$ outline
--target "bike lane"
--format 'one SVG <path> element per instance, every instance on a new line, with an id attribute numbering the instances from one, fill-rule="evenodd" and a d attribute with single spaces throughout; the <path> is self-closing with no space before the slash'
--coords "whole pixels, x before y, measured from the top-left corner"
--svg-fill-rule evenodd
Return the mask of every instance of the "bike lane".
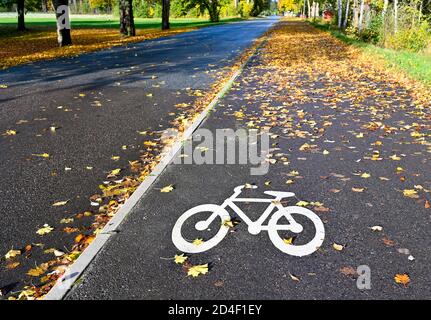
<path id="1" fill-rule="evenodd" d="M 328 84 L 314 80 L 290 90 L 310 90 L 313 101 L 305 99 L 290 105 L 279 100 L 281 89 L 269 81 L 273 70 L 263 65 L 266 47 L 252 59 L 236 83 L 201 127 L 217 135 L 217 129 L 270 128 L 270 140 L 269 171 L 262 175 L 251 175 L 251 164 L 171 164 L 135 207 L 68 296 L 67 299 L 321 299 L 420 298 L 429 297 L 427 267 L 431 261 L 427 248 L 430 244 L 427 236 L 429 221 L 425 209 L 413 201 L 405 201 L 396 189 L 403 189 L 396 181 L 392 184 L 367 180 L 366 172 L 383 177 L 393 177 L 393 165 L 375 161 L 365 164 L 357 160 L 370 153 L 369 144 L 360 139 L 347 143 L 349 133 L 358 131 L 364 123 L 373 119 L 373 114 L 362 114 L 354 118 L 347 112 L 328 108 L 322 92 L 314 93 L 307 85 L 314 87 L 324 86 Z M 325 234 L 323 244 L 305 256 L 298 256 L 283 252 L 270 238 L 266 229 L 255 235 L 236 208 L 226 208 L 232 220 L 226 224 L 226 211 L 220 211 L 223 219 L 217 219 L 204 230 L 197 230 L 194 223 L 207 219 L 211 213 L 195 214 L 183 224 L 183 238 L 198 248 L 209 242 L 219 230 L 224 230 L 219 236 L 222 241 L 203 252 L 187 253 L 178 249 L 173 243 L 172 230 L 182 214 L 197 206 L 208 204 L 221 205 L 234 194 L 241 198 L 273 199 L 275 194 L 265 194 L 264 191 L 294 192 L 296 197 L 289 196 L 273 204 L 306 208 L 319 218 L 313 222 L 300 216 L 296 220 L 304 229 L 299 233 L 283 230 L 278 233 L 287 247 L 306 244 L 314 238 L 320 220 L 324 226 Z M 235 203 L 251 221 L 259 220 L 269 203 L 250 202 Z M 360 265 L 371 271 L 371 289 L 357 287 L 357 280 Z M 418 152 L 418 146 L 393 142 L 390 148 L 379 152 L 391 154 L 392 150 L 407 154 Z M 403 166 L 417 172 L 425 172 L 427 161 L 404 160 Z M 410 285 L 400 285 L 394 281 L 395 274 L 407 274 L 416 281 Z M 188 274 L 192 266 L 207 265 L 209 271 L 194 277 Z M 188 258 L 181 264 L 175 263 L 174 256 L 183 254 Z M 200 153 L 214 152 L 215 148 L 197 147 Z M 299 24 L 301 32 L 313 34 L 305 25 Z M 430 177 L 425 175 L 422 185 L 426 188 Z M 345 110 L 350 109 L 346 101 L 342 101 Z M 368 143 L 377 137 L 365 137 Z M 358 121 L 363 116 L 367 121 Z M 246 185 L 242 190 L 234 189 Z"/>

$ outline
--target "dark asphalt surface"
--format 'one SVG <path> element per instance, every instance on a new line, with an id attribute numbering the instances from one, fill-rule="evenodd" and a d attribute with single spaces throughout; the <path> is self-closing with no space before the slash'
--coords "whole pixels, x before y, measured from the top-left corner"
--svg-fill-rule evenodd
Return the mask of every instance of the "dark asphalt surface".
<path id="1" fill-rule="evenodd" d="M 424 146 L 404 142 L 412 140 L 408 131 L 383 137 L 382 156 L 386 157 L 394 153 L 412 155 L 399 163 L 384 161 L 356 161 L 370 152 L 369 143 L 376 140 L 378 132 L 371 133 L 362 139 L 351 138 L 351 132 L 359 132 L 362 125 L 374 117 L 364 109 L 351 113 L 353 107 L 342 101 L 343 110 L 336 108 L 325 108 L 322 97 L 313 93 L 315 82 L 311 79 L 302 84 L 313 102 L 296 102 L 289 108 L 294 128 L 313 131 L 294 114 L 302 109 L 320 123 L 329 119 L 333 123 L 322 136 L 316 135 L 315 143 L 332 151 L 325 156 L 320 152 L 302 153 L 298 148 L 307 140 L 288 135 L 289 129 L 276 126 L 270 131 L 285 138 L 272 141 L 280 152 L 288 150 L 289 166 L 284 165 L 279 159 L 265 176 L 251 176 L 249 165 L 170 165 L 153 187 L 142 199 L 87 270 L 82 278 L 69 295 L 67 299 L 415 299 L 431 298 L 429 268 L 431 260 L 430 214 L 420 201 L 403 197 L 401 190 L 407 188 L 394 175 L 395 168 L 401 165 L 415 175 L 405 174 L 410 183 L 421 184 L 425 189 L 430 187 L 429 153 L 424 152 Z M 326 238 L 321 248 L 312 255 L 300 258 L 282 254 L 270 242 L 266 232 L 253 237 L 242 222 L 219 244 L 207 252 L 187 255 L 192 264 L 210 263 L 210 273 L 196 278 L 187 277 L 182 267 L 168 259 L 179 253 L 171 241 L 171 229 L 181 214 L 192 207 L 207 203 L 220 204 L 233 193 L 233 188 L 244 183 L 254 183 L 260 188 L 246 191 L 244 197 L 262 197 L 265 190 L 293 191 L 300 200 L 322 202 L 329 211 L 315 211 L 325 224 Z M 255 57 L 237 83 L 202 126 L 211 130 L 245 127 L 250 118 L 236 119 L 233 112 L 242 110 L 255 115 L 255 122 L 261 117 L 263 104 L 272 104 L 277 111 L 279 92 L 268 90 L 264 82 L 255 79 L 268 79 L 270 71 L 259 65 L 260 57 Z M 355 268 L 360 265 L 368 265 L 371 270 L 371 290 L 359 290 L 353 277 L 339 272 L 342 267 Z M 407 107 L 405 111 L 386 118 L 387 125 L 399 125 L 399 121 L 417 121 Z M 408 273 L 413 281 L 408 287 L 396 283 L 393 276 L 398 273 Z M 243 207 L 251 217 L 257 217 L 263 209 L 255 204 L 248 204 Z M 190 229 L 186 237 L 192 239 L 199 237 L 207 239 L 208 232 L 199 233 Z M 170 184 L 176 185 L 174 191 L 162 194 L 159 189 Z M 405 93 L 399 89 L 400 103 L 409 103 Z M 362 179 L 356 175 L 361 171 L 369 172 L 372 178 Z M 339 252 L 332 247 L 333 243 L 342 244 L 345 248 Z M 365 192 L 352 192 L 352 186 L 365 187 Z M 371 231 L 370 226 L 383 225 L 383 231 Z M 303 236 L 307 237 L 311 229 L 304 223 L 305 230 Z M 409 262 L 406 248 L 415 259 Z M 379 176 L 389 177 L 391 181 L 378 180 Z M 295 179 L 295 184 L 286 184 L 287 179 Z M 297 174 L 292 177 L 288 173 L 296 170 Z M 390 239 L 392 243 L 383 243 L 384 238 Z M 287 95 L 293 88 L 284 88 Z M 259 95 L 260 90 L 270 94 Z M 300 279 L 295 282 L 291 275 Z M 296 204 L 296 200 L 287 203 Z"/>
<path id="2" fill-rule="evenodd" d="M 137 131 L 155 131 L 170 127 L 169 123 L 180 113 L 174 104 L 193 101 L 196 97 L 188 94 L 187 88 L 204 91 L 209 89 L 216 73 L 229 66 L 237 55 L 270 27 L 277 20 L 271 19 L 261 19 L 205 28 L 175 36 L 123 46 L 75 57 L 35 63 L 0 71 L 0 83 L 9 86 L 0 90 L 0 130 L 2 134 L 7 130 L 17 130 L 16 136 L 0 136 L 0 189 L 2 193 L 0 204 L 0 252 L 2 256 L 11 249 L 20 249 L 31 243 L 43 243 L 46 249 L 51 247 L 64 250 L 70 247 L 76 234 L 68 235 L 59 230 L 65 226 L 58 223 L 61 219 L 90 209 L 89 197 L 98 192 L 98 185 L 105 180 L 109 170 L 127 167 L 128 161 L 137 159 L 145 137 L 139 135 Z M 4 293 L 18 288 L 16 283 L 23 281 L 29 284 L 32 280 L 24 274 L 36 264 L 46 261 L 46 256 L 34 253 L 15 270 L 5 270 L 2 264 L 0 275 L 0 287 Z M 41 238 L 35 232 L 45 224 L 55 227 L 55 231 Z M 69 200 L 66 206 L 52 207 L 53 202 Z M 47 159 L 32 155 L 47 153 L 51 156 Z M 122 156 L 118 163 L 111 160 L 111 156 Z M 92 220 L 84 220 L 76 226 L 84 226 Z M 51 126 L 58 127 L 55 132 L 50 131 Z"/>

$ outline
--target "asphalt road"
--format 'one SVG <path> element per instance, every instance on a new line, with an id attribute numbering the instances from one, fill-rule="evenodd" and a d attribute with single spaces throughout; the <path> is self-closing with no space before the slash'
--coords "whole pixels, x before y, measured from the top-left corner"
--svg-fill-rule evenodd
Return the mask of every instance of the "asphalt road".
<path id="1" fill-rule="evenodd" d="M 196 97 L 188 95 L 186 88 L 205 91 L 209 89 L 217 72 L 232 64 L 235 57 L 271 26 L 276 19 L 261 19 L 205 28 L 175 36 L 123 46 L 75 57 L 35 63 L 8 69 L 0 72 L 0 84 L 8 86 L 0 90 L 0 133 L 15 129 L 17 134 L 13 136 L 0 135 L 0 189 L 3 197 L 0 203 L 0 254 L 4 254 L 13 248 L 20 249 L 29 244 L 43 243 L 45 247 L 67 250 L 73 242 L 73 236 L 60 231 L 64 227 L 58 223 L 63 218 L 90 209 L 89 197 L 98 192 L 98 185 L 103 181 L 110 170 L 128 166 L 128 160 L 135 160 L 138 156 L 144 139 L 137 131 L 155 131 L 170 127 L 169 123 L 179 112 L 174 104 L 193 101 Z M 31 283 L 32 279 L 24 274 L 30 269 L 47 258 L 38 253 L 34 253 L 13 270 L 5 270 L 4 264 L 0 273 L 0 287 L 3 293 L 18 290 L 21 283 Z M 57 230 L 41 238 L 35 233 L 43 224 L 48 224 Z M 66 206 L 52 207 L 55 202 L 69 200 Z M 111 160 L 111 156 L 122 156 L 118 163 Z M 50 154 L 49 159 L 37 156 L 45 153 Z M 83 226 L 91 220 L 81 221 Z M 55 132 L 51 131 L 49 127 L 56 127 Z"/>
<path id="2" fill-rule="evenodd" d="M 373 101 L 365 99 L 355 106 L 347 100 L 336 102 L 341 108 L 326 103 L 327 94 L 317 89 L 327 86 L 328 90 L 354 90 L 354 82 L 339 83 L 327 82 L 324 74 L 318 82 L 299 73 L 285 76 L 293 83 L 301 77 L 305 78 L 295 86 L 280 88 L 267 86 L 265 80 L 271 79 L 271 69 L 261 64 L 261 57 L 257 55 L 248 66 L 232 90 L 221 102 L 202 127 L 210 130 L 246 127 L 251 118 L 254 122 L 284 119 L 286 127 L 274 125 L 271 132 L 283 137 L 272 141 L 279 152 L 288 154 L 289 164 L 285 165 L 280 156 L 264 176 L 251 176 L 249 165 L 170 165 L 153 187 L 142 199 L 87 270 L 82 278 L 70 293 L 67 299 L 399 299 L 430 298 L 430 213 L 424 207 L 424 199 L 408 199 L 399 191 L 406 188 L 394 172 L 397 165 L 406 169 L 405 178 L 409 184 L 422 185 L 425 189 L 430 187 L 429 155 L 420 144 L 405 143 L 412 140 L 408 130 L 382 135 L 378 130 L 360 138 L 353 137 L 370 121 L 380 117 L 391 127 L 416 121 L 429 132 L 426 121 L 415 117 L 408 94 L 401 88 L 393 88 L 385 81 L 377 83 L 363 75 L 364 82 L 370 87 L 377 87 L 398 93 L 397 103 L 407 106 L 400 112 L 370 112 L 365 106 L 377 104 L 393 95 L 381 93 Z M 274 190 L 295 192 L 297 198 L 287 200 L 283 205 L 295 205 L 299 200 L 322 203 L 311 208 L 325 225 L 326 236 L 322 246 L 313 254 L 302 257 L 287 255 L 276 248 L 270 241 L 266 231 L 256 235 L 250 234 L 244 221 L 235 226 L 219 244 L 206 252 L 186 255 L 192 265 L 209 264 L 209 272 L 196 278 L 189 277 L 181 265 L 175 264 L 172 258 L 182 252 L 173 245 L 171 234 L 174 224 L 184 211 L 201 204 L 220 204 L 233 193 L 234 187 L 254 182 L 259 188 L 245 190 L 242 196 L 268 198 L 262 191 Z M 386 158 L 395 153 L 403 156 L 402 162 L 365 160 L 372 151 L 369 146 L 377 139 L 382 139 L 381 156 Z M 367 265 L 371 271 L 371 289 L 361 290 L 357 287 L 355 271 L 359 265 Z M 289 119 L 281 114 L 282 104 L 278 99 L 281 95 L 294 96 L 295 90 L 304 90 L 307 99 L 289 104 Z M 199 232 L 190 224 L 184 237 L 190 240 L 201 238 L 208 240 L 220 226 L 215 223 L 207 230 Z M 310 152 L 299 150 L 306 140 L 300 134 L 293 135 L 291 129 L 306 130 L 320 149 Z M 249 203 L 240 206 L 251 218 L 257 219 L 264 208 L 261 204 Z M 304 232 L 294 241 L 306 241 L 313 233 L 313 226 L 303 220 Z M 409 274 L 412 282 L 405 286 L 394 282 L 394 274 Z M 312 128 L 330 120 L 324 135 Z M 161 193 L 159 189 L 172 183 L 176 188 L 170 193 Z M 272 106 L 273 115 L 261 115 L 264 104 Z M 302 24 L 299 28 L 308 39 L 312 31 Z M 370 178 L 358 177 L 364 172 L 369 172 Z M 236 220 L 241 221 L 233 211 L 228 211 Z M 372 226 L 381 226 L 382 230 L 371 230 Z M 285 183 L 288 179 L 295 180 L 290 186 Z M 238 112 L 247 113 L 245 118 L 238 116 Z M 325 154 L 323 148 L 332 150 Z"/>

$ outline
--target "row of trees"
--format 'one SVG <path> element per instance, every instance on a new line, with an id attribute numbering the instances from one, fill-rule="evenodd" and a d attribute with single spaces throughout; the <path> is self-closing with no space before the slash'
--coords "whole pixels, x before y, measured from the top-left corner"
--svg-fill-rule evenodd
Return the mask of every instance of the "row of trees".
<path id="1" fill-rule="evenodd" d="M 431 0 L 310 0 L 278 0 L 278 8 L 280 12 L 292 12 L 299 13 L 309 18 L 315 19 L 324 15 L 327 17 L 333 17 L 333 23 L 337 28 L 355 36 L 362 40 L 372 42 L 387 47 L 398 49 L 406 49 L 416 51 L 422 50 L 428 46 L 431 39 L 431 31 L 430 27 L 431 13 Z"/>
<path id="2" fill-rule="evenodd" d="M 169 18 L 170 14 L 171 0 L 117 0 L 86 0 L 52 0 L 52 3 L 48 0 L 0 0 L 0 7 L 8 8 L 15 5 L 18 15 L 18 30 L 25 31 L 25 15 L 26 11 L 35 11 L 40 10 L 46 12 L 52 9 L 55 13 L 57 18 L 57 26 L 59 37 L 59 46 L 71 45 L 70 27 L 67 22 L 69 21 L 69 9 L 71 5 L 76 13 L 79 7 L 81 11 L 87 3 L 89 7 L 105 10 L 110 13 L 114 7 L 118 5 L 119 18 L 120 22 L 120 34 L 127 36 L 134 36 L 136 32 L 134 21 L 134 6 L 136 2 L 161 5 L 162 29 L 165 30 L 170 28 Z M 180 7 L 180 11 L 184 14 L 193 9 L 201 14 L 208 13 L 209 17 L 212 22 L 218 22 L 220 18 L 220 13 L 222 8 L 227 6 L 232 0 L 174 0 L 177 7 Z M 247 15 L 257 16 L 270 7 L 271 0 L 233 0 L 236 13 L 246 16 Z"/>

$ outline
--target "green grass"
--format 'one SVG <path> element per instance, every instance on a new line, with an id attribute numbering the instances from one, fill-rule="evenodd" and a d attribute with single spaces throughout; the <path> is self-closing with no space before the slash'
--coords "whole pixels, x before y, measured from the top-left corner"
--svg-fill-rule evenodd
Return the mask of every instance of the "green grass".
<path id="1" fill-rule="evenodd" d="M 390 49 L 386 49 L 378 46 L 360 41 L 352 38 L 340 31 L 332 27 L 328 24 L 324 24 L 316 22 L 309 22 L 315 27 L 322 30 L 330 32 L 334 36 L 344 42 L 363 49 L 365 53 L 383 58 L 386 62 L 388 66 L 402 71 L 409 75 L 412 78 L 423 82 L 431 86 L 431 55 L 404 51 L 399 51 Z"/>
<path id="2" fill-rule="evenodd" d="M 71 15 L 71 28 L 119 28 L 119 18 L 105 15 L 101 16 L 75 16 Z M 194 27 L 201 26 L 219 24 L 242 20 L 241 18 L 233 17 L 228 18 L 221 18 L 220 22 L 216 23 L 211 23 L 208 19 L 202 18 L 171 18 L 170 20 L 172 28 Z M 25 17 L 26 27 L 30 29 L 35 28 L 55 28 L 56 24 L 55 16 L 33 16 L 29 15 Z M 160 28 L 161 26 L 161 18 L 135 18 L 135 25 L 137 29 Z M 6 16 L 0 16 L 0 28 L 16 28 L 16 17 Z"/>

